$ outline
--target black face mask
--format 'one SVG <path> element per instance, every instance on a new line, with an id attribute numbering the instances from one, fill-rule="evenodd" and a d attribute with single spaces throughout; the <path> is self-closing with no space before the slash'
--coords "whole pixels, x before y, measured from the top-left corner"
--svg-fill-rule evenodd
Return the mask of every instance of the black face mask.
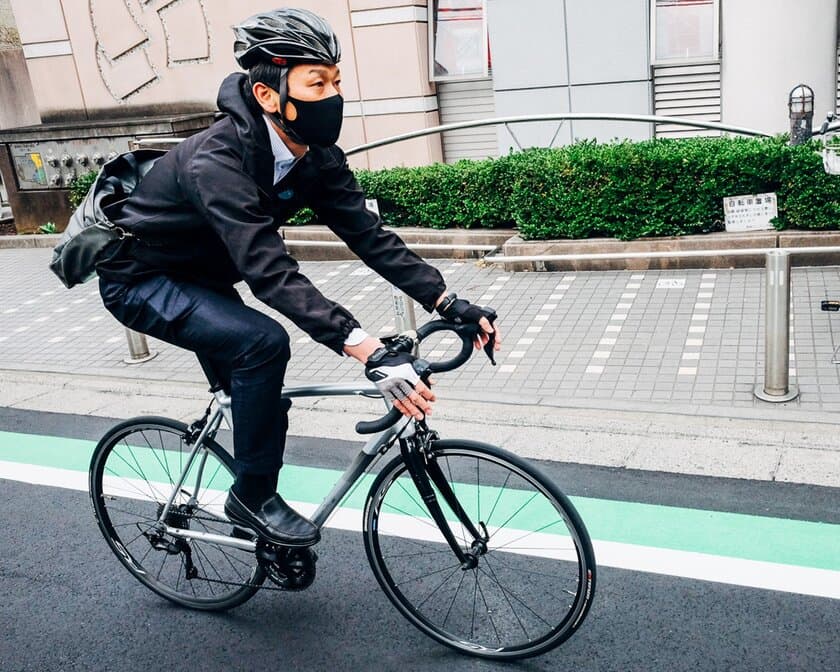
<path id="1" fill-rule="evenodd" d="M 343 96 L 337 95 L 318 101 L 304 101 L 288 96 L 288 101 L 294 104 L 297 111 L 297 118 L 293 121 L 284 118 L 284 123 L 301 139 L 307 144 L 325 147 L 335 144 L 339 136 L 343 119 Z"/>

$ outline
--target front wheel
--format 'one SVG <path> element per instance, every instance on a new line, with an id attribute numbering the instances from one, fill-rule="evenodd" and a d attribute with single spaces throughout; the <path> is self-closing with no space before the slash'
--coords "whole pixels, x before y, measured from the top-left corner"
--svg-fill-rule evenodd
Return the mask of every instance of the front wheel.
<path id="1" fill-rule="evenodd" d="M 463 568 L 450 548 L 419 495 L 401 455 L 382 470 L 369 491 L 364 514 L 364 537 L 368 560 L 383 590 L 404 616 L 427 635 L 459 651 L 484 658 L 513 660 L 545 653 L 572 635 L 586 616 L 594 593 L 596 573 L 594 556 L 589 536 L 573 505 L 546 476 L 528 462 L 497 447 L 472 441 L 434 441 L 429 457 L 437 462 L 463 509 L 483 538 L 475 540 L 435 488 L 437 499 L 461 548 L 477 557 L 476 566 Z"/>

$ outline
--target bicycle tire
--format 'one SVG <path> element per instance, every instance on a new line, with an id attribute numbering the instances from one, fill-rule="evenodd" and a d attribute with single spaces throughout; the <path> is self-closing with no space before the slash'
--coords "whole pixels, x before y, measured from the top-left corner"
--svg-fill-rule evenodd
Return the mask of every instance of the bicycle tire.
<path id="1" fill-rule="evenodd" d="M 596 564 L 589 535 L 577 511 L 567 497 L 534 465 L 498 447 L 470 441 L 437 440 L 432 445 L 429 456 L 437 461 L 474 526 L 481 521 L 489 535 L 487 551 L 474 569 L 463 569 L 419 498 L 401 455 L 384 466 L 368 492 L 363 519 L 364 542 L 369 563 L 382 589 L 399 611 L 412 623 L 431 638 L 468 655 L 497 660 L 512 660 L 544 654 L 566 640 L 579 628 L 590 608 L 596 584 Z M 463 549 L 467 551 L 466 532 L 440 496 L 436 497 Z M 446 613 L 425 605 L 436 593 L 445 598 Z M 518 575 L 522 586 L 512 590 L 501 582 Z M 554 596 L 553 604 L 545 606 L 548 596 Z M 538 542 L 546 544 L 540 549 L 531 545 Z M 472 614 L 468 609 L 472 590 Z M 528 627 L 546 632 L 529 632 Z"/>
<path id="2" fill-rule="evenodd" d="M 92 455 L 89 474 L 89 491 L 97 523 L 112 551 L 136 579 L 159 595 L 179 605 L 198 610 L 215 611 L 230 609 L 247 601 L 258 591 L 266 576 L 252 552 L 222 547 L 208 542 L 164 537 L 159 545 L 176 544 L 180 550 L 174 554 L 154 546 L 149 535 L 183 468 L 183 460 L 192 448 L 183 441 L 188 432 L 187 424 L 169 418 L 146 416 L 129 419 L 116 425 L 102 437 Z M 202 481 L 208 485 L 197 496 L 201 497 L 198 508 L 191 513 L 187 505 L 172 508 L 170 525 L 193 526 L 218 534 L 230 534 L 233 526 L 217 511 L 233 477 L 233 459 L 216 441 L 204 441 L 207 454 Z M 200 578 L 187 579 L 188 563 L 193 564 Z M 176 504 L 190 494 L 186 480 Z M 195 462 L 188 473 L 197 474 Z M 122 538 L 120 532 L 125 529 L 131 531 Z M 184 542 L 190 550 L 185 552 Z"/>

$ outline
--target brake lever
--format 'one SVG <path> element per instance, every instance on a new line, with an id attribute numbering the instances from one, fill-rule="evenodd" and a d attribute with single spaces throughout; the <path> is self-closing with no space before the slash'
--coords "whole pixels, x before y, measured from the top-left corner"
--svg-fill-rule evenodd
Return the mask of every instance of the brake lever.
<path id="1" fill-rule="evenodd" d="M 487 342 L 483 347 L 484 352 L 493 366 L 497 365 L 494 355 L 494 348 L 496 337 L 495 329 L 492 333 L 487 334 L 488 338 Z M 488 315 L 488 320 L 492 326 L 497 317 L 496 313 L 493 310 L 492 315 Z"/>

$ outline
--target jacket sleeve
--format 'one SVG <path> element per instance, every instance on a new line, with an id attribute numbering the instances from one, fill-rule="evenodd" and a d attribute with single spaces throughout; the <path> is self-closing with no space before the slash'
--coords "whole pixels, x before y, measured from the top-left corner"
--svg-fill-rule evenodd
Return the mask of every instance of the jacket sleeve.
<path id="1" fill-rule="evenodd" d="M 322 167 L 322 189 L 320 197 L 313 207 L 319 219 L 347 244 L 349 248 L 373 270 L 417 301 L 429 312 L 433 310 L 435 301 L 447 290 L 444 279 L 438 270 L 428 264 L 408 248 L 394 232 L 384 229 L 380 217 L 366 208 L 364 195 L 347 163 L 344 153 L 335 145 L 328 150 L 334 160 Z"/>
<path id="2" fill-rule="evenodd" d="M 184 171 L 187 184 L 183 185 L 185 193 L 223 242 L 236 267 L 256 297 L 288 318 L 317 341 L 340 353 L 347 335 L 359 324 L 347 310 L 323 296 L 300 271 L 297 262 L 288 254 L 274 219 L 261 204 L 259 189 L 253 179 L 242 170 L 242 159 L 232 148 L 210 138 L 204 147 L 195 153 Z"/>

